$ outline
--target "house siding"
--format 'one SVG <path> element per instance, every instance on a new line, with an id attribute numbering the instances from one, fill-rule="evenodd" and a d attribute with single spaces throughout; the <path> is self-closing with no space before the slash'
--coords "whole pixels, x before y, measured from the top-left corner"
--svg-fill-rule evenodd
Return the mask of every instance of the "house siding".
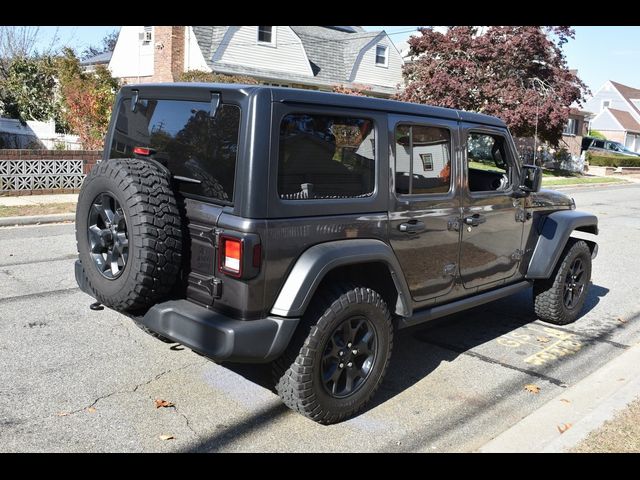
<path id="1" fill-rule="evenodd" d="M 619 129 L 615 131 L 611 130 L 597 130 L 601 133 L 609 140 L 616 141 L 623 144 L 625 143 L 626 132 L 623 130 Z"/>
<path id="2" fill-rule="evenodd" d="M 360 52 L 357 56 L 350 77 L 348 81 L 359 84 L 363 84 L 378 85 L 395 88 L 398 84 L 402 77 L 401 71 L 403 63 L 402 57 L 386 35 L 382 35 L 367 44 Z M 386 67 L 376 65 L 375 61 L 376 45 L 379 44 L 387 46 L 388 60 L 388 64 Z"/>
<path id="3" fill-rule="evenodd" d="M 636 120 L 640 121 L 640 116 L 633 110 L 622 96 L 610 82 L 606 82 L 596 93 L 592 98 L 585 102 L 584 110 L 598 114 L 603 111 L 602 102 L 608 100 L 610 101 L 609 109 L 610 108 L 629 112 Z M 595 126 L 591 128 L 597 129 Z"/>
<path id="4" fill-rule="evenodd" d="M 139 77 L 148 77 L 154 75 L 154 37 L 148 45 L 142 45 L 139 39 L 138 35 L 144 31 L 144 26 L 122 26 L 108 67 L 114 77 L 119 78 L 126 77 L 131 79 Z"/>
<path id="5" fill-rule="evenodd" d="M 185 45 L 184 49 L 185 53 L 184 58 L 184 71 L 197 70 L 210 72 L 211 70 L 207 64 L 201 50 L 196 37 L 191 26 L 187 26 L 185 34 Z"/>
<path id="6" fill-rule="evenodd" d="M 255 68 L 289 73 L 314 77 L 304 49 L 300 40 L 294 32 L 287 26 L 274 26 L 275 46 L 257 44 L 257 26 L 235 26 L 229 28 L 222 41 L 220 46 L 213 56 L 214 68 L 216 62 L 240 65 Z"/>
<path id="7" fill-rule="evenodd" d="M 591 126 L 592 130 L 596 130 L 601 132 L 606 131 L 624 131 L 624 128 L 620 124 L 607 109 L 596 116 L 591 122 Z"/>

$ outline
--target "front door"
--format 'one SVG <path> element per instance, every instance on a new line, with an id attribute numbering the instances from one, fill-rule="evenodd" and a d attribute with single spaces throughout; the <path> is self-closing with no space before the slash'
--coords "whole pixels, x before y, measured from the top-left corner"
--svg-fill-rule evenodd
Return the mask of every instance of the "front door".
<path id="1" fill-rule="evenodd" d="M 523 199 L 513 198 L 513 191 L 519 178 L 519 169 L 513 144 L 505 131 L 495 128 L 478 129 L 477 126 L 463 125 L 461 130 L 465 143 L 463 165 L 464 170 L 462 196 L 462 238 L 459 263 L 462 282 L 466 289 L 488 289 L 514 279 L 522 255 L 523 213 L 521 207 Z"/>
<path id="2" fill-rule="evenodd" d="M 391 244 L 401 265 L 413 299 L 419 303 L 445 294 L 452 289 L 458 270 L 457 266 L 459 242 L 459 233 L 456 222 L 460 213 L 459 188 L 455 180 L 459 175 L 459 165 L 456 161 L 454 145 L 458 144 L 458 124 L 454 121 L 424 119 L 419 117 L 390 116 L 391 141 L 394 158 L 390 165 L 393 170 L 389 231 Z"/>

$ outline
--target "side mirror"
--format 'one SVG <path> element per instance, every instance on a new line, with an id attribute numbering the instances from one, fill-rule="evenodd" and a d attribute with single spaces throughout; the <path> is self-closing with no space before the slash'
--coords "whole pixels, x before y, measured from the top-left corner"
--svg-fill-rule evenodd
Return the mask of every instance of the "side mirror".
<path id="1" fill-rule="evenodd" d="M 541 187 L 542 177 L 542 170 L 540 167 L 533 165 L 522 165 L 522 175 L 519 187 L 521 191 L 529 193 L 532 192 L 536 192 L 540 191 Z"/>

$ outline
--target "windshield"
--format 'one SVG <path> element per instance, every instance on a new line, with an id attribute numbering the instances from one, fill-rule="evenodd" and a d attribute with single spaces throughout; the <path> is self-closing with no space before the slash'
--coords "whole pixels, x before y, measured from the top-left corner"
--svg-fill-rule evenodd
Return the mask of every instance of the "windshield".
<path id="1" fill-rule="evenodd" d="M 209 117 L 211 102 L 202 102 L 179 100 L 162 100 L 147 99 L 139 100 L 134 112 L 131 108 L 131 100 L 125 99 L 121 102 L 115 121 L 115 127 L 109 157 L 113 158 L 134 157 L 133 149 L 138 146 L 152 149 L 151 157 L 167 166 L 173 175 L 178 177 L 180 191 L 188 195 L 193 195 L 230 203 L 233 197 L 240 117 L 240 109 L 236 106 L 224 104 L 219 107 L 214 118 Z"/>

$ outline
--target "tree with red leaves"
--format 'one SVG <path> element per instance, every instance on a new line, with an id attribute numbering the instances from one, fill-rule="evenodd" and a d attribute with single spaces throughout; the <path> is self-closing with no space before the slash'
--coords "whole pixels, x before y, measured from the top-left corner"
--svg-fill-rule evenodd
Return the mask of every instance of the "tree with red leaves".
<path id="1" fill-rule="evenodd" d="M 568 26 L 551 27 L 529 26 L 493 26 L 479 31 L 478 27 L 448 27 L 446 33 L 437 32 L 430 28 L 419 28 L 420 34 L 409 38 L 411 61 L 402 68 L 407 87 L 397 97 L 401 100 L 478 112 L 496 116 L 504 120 L 515 136 L 533 136 L 537 128 L 538 137 L 557 146 L 568 118 L 571 104 L 576 101 L 580 103 L 589 90 L 576 74 L 568 69 L 563 50 L 564 44 L 574 37 L 574 31 Z"/>

